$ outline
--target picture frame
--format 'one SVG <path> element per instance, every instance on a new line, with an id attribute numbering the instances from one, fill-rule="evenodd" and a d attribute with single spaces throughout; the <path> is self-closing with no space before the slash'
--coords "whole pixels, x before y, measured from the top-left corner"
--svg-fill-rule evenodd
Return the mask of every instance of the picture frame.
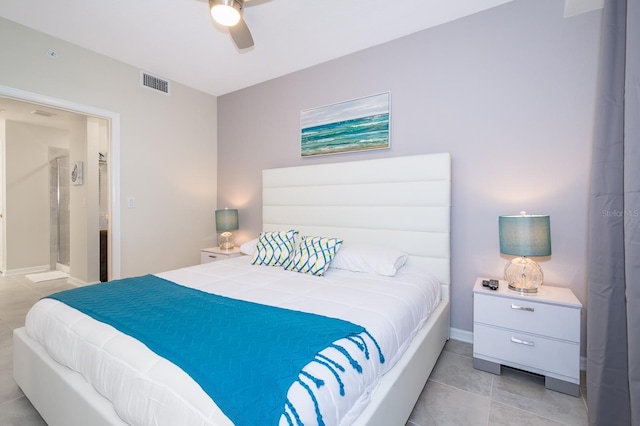
<path id="1" fill-rule="evenodd" d="M 83 162 L 81 161 L 77 161 L 72 164 L 71 167 L 70 179 L 72 185 L 82 185 L 83 183 Z"/>
<path id="2" fill-rule="evenodd" d="M 301 125 L 301 157 L 310 157 L 324 155 L 390 148 L 390 91 L 320 107 L 301 111 L 300 121 Z"/>

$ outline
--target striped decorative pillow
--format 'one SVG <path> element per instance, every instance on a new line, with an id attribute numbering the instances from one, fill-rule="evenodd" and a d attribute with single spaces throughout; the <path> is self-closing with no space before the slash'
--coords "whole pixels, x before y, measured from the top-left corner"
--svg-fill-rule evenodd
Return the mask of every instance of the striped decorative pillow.
<path id="1" fill-rule="evenodd" d="M 298 272 L 309 273 L 319 276 L 323 275 L 329 267 L 330 263 L 344 241 L 336 238 L 316 237 L 304 236 L 289 261 L 284 264 L 285 269 Z"/>
<path id="2" fill-rule="evenodd" d="M 295 242 L 295 237 L 299 232 L 294 230 L 284 231 L 261 232 L 251 261 L 255 265 L 281 266 L 288 260 L 292 253 Z"/>

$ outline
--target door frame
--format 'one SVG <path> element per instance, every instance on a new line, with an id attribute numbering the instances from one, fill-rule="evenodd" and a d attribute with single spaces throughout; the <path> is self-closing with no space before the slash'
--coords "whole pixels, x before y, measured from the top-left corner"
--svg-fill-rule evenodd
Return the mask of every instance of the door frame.
<path id="1" fill-rule="evenodd" d="M 120 113 L 106 110 L 65 100 L 31 92 L 0 85 L 0 96 L 60 109 L 106 120 L 109 124 L 108 162 L 109 166 L 109 188 L 110 192 L 109 203 L 109 250 L 109 280 L 121 278 L 120 191 Z M 2 232 L 3 236 L 0 242 L 2 246 L 0 250 L 4 253 L 6 260 L 6 232 Z M 1 213 L 4 217 L 6 207 L 3 203 Z M 5 221 L 1 219 L 0 224 L 5 231 Z"/>

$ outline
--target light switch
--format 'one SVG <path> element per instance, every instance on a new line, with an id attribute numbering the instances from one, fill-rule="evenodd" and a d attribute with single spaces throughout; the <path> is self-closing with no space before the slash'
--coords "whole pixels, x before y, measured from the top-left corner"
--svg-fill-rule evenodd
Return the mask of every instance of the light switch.
<path id="1" fill-rule="evenodd" d="M 130 209 L 132 209 L 136 207 L 136 202 L 135 197 L 128 197 L 127 202 L 127 207 Z"/>

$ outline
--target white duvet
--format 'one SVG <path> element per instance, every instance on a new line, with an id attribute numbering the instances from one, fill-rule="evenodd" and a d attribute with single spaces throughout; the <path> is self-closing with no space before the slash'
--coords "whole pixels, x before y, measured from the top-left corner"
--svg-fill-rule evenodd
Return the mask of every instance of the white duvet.
<path id="1" fill-rule="evenodd" d="M 384 365 L 374 355 L 368 361 L 363 355 L 356 360 L 365 367 L 362 375 L 349 368 L 342 378 L 346 395 L 340 396 L 336 380 L 326 368 L 311 362 L 304 370 L 325 381 L 325 385 L 315 391 L 325 425 L 347 425 L 352 423 L 366 406 L 381 376 L 393 366 L 406 349 L 413 337 L 440 301 L 440 283 L 425 272 L 405 266 L 393 277 L 329 269 L 323 278 L 284 270 L 278 267 L 258 266 L 251 265 L 249 255 L 236 258 L 162 273 L 158 276 L 182 285 L 225 296 L 343 319 L 365 327 L 376 339 L 385 357 Z M 55 360 L 79 372 L 104 396 L 111 401 L 118 415 L 128 424 L 144 426 L 207 425 L 228 425 L 232 424 L 203 390 L 182 370 L 170 362 L 158 356 L 138 341 L 55 300 L 43 299 L 34 305 L 26 317 L 26 328 L 29 335 L 42 344 Z M 289 390 L 288 397 L 296 407 L 305 426 L 317 424 L 314 406 L 303 387 L 296 383 Z M 288 424 L 283 416 L 280 425 Z"/>

